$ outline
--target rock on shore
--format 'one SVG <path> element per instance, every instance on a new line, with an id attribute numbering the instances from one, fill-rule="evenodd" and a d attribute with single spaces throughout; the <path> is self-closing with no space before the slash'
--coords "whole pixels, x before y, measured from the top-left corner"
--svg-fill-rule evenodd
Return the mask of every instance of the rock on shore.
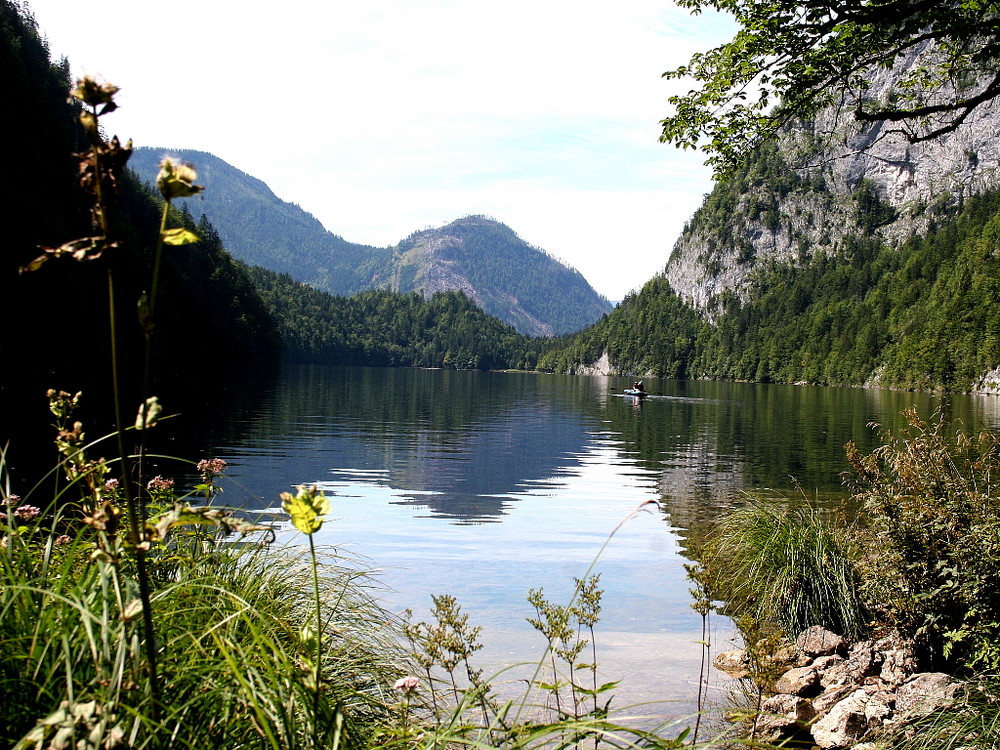
<path id="1" fill-rule="evenodd" d="M 919 672 L 914 644 L 894 634 L 875 640 L 850 643 L 844 638 L 821 627 L 810 627 L 798 636 L 784 672 L 775 682 L 773 694 L 763 701 L 755 729 L 756 739 L 773 742 L 808 733 L 815 745 L 824 750 L 856 749 L 867 750 L 878 747 L 867 741 L 912 719 L 946 705 L 953 699 L 958 685 L 948 674 Z M 751 675 L 749 655 L 741 648 L 718 655 L 714 661 L 717 668 L 735 678 L 745 678 Z"/>

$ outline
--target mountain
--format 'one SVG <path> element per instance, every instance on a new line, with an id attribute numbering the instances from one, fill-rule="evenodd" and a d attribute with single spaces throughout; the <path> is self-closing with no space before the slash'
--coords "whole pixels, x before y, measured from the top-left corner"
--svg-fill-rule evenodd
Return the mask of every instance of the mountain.
<path id="1" fill-rule="evenodd" d="M 345 297 L 360 291 L 382 288 L 405 293 L 417 291 L 429 296 L 438 291 L 461 290 L 487 312 L 527 334 L 538 336 L 560 335 L 584 328 L 612 309 L 610 303 L 593 290 L 582 275 L 520 239 L 509 227 L 486 217 L 466 217 L 441 228 L 417 232 L 394 247 L 384 248 L 352 243 L 326 230 L 315 217 L 294 204 L 279 199 L 264 183 L 207 152 L 138 148 L 129 164 L 143 180 L 153 181 L 164 153 L 194 164 L 206 191 L 191 206 L 192 214 L 204 213 L 217 230 L 229 252 L 240 261 L 290 275 L 296 281 Z"/>
<path id="2" fill-rule="evenodd" d="M 766 145 L 743 171 L 726 182 L 718 184 L 676 242 L 664 272 L 672 287 L 698 310 L 710 313 L 728 290 L 744 299 L 754 273 L 770 262 L 806 263 L 821 254 L 837 254 L 852 236 L 868 237 L 896 247 L 912 236 L 925 234 L 939 217 L 957 209 L 965 199 L 1000 184 L 1000 108 L 985 106 L 975 109 L 958 130 L 925 142 L 910 143 L 892 123 L 857 123 L 851 113 L 829 108 L 814 120 L 800 122 L 775 141 Z M 896 68 L 873 70 L 868 94 L 878 101 L 896 80 L 926 63 L 927 44 L 916 46 Z"/>
<path id="3" fill-rule="evenodd" d="M 206 188 L 198 197 L 189 201 L 189 208 L 195 217 L 204 214 L 217 230 L 227 250 L 238 260 L 292 275 L 294 279 L 334 294 L 347 295 L 367 286 L 375 266 L 389 258 L 386 249 L 352 243 L 326 230 L 316 218 L 296 205 L 279 199 L 264 182 L 245 173 L 209 153 L 190 150 L 170 150 L 143 147 L 135 149 L 129 165 L 144 181 L 154 183 L 160 162 L 165 154 L 194 164 L 198 173 L 198 182 Z"/>
<path id="4" fill-rule="evenodd" d="M 860 385 L 1000 393 L 1000 165 L 1000 110 L 983 106 L 968 116 L 960 127 L 933 140 L 912 144 L 888 126 L 856 124 L 850 114 L 831 110 L 796 125 L 761 147 L 735 173 L 715 185 L 676 243 L 663 272 L 625 300 L 602 321 L 540 357 L 539 368 L 561 371 L 831 385 Z M 921 64 L 919 51 L 894 70 L 878 70 L 871 80 L 875 97 L 898 75 Z"/>
<path id="5" fill-rule="evenodd" d="M 521 332 L 537 336 L 552 336 L 580 330 L 611 310 L 610 303 L 594 291 L 579 272 L 560 263 L 543 251 L 526 243 L 504 224 L 482 216 L 468 216 L 440 228 L 416 232 L 393 249 L 393 263 L 387 270 L 374 276 L 373 285 L 402 292 L 419 291 L 426 295 L 449 290 L 461 290 L 488 313 L 512 325 Z"/>

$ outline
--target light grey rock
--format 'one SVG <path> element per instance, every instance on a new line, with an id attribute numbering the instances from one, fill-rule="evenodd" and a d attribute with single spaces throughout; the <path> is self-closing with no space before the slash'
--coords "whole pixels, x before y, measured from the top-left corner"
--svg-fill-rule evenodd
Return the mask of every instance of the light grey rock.
<path id="1" fill-rule="evenodd" d="M 826 689 L 819 695 L 812 699 L 812 705 L 817 715 L 822 715 L 828 712 L 831 708 L 842 700 L 848 695 L 854 691 L 855 687 L 844 685 L 835 685 Z"/>
<path id="2" fill-rule="evenodd" d="M 838 654 L 830 654 L 832 655 L 816 657 L 810 664 L 822 673 L 832 667 L 842 663 L 845 661 L 845 657 Z"/>
<path id="3" fill-rule="evenodd" d="M 761 712 L 757 719 L 755 737 L 766 742 L 776 742 L 794 735 L 813 719 L 815 714 L 809 701 L 800 697 L 788 694 L 778 694 L 764 701 L 761 706 Z"/>
<path id="4" fill-rule="evenodd" d="M 881 727 L 894 716 L 892 704 L 895 698 L 886 693 L 882 692 L 881 693 L 869 694 L 869 698 L 865 708 L 865 716 L 867 720 L 869 730 Z"/>
<path id="5" fill-rule="evenodd" d="M 719 653 L 713 660 L 713 667 L 736 679 L 741 679 L 749 676 L 750 660 L 749 656 L 744 649 L 735 649 Z"/>
<path id="6" fill-rule="evenodd" d="M 860 642 L 851 648 L 849 656 L 842 662 L 827 669 L 821 677 L 821 684 L 825 687 L 838 684 L 860 684 L 864 678 L 878 673 L 882 662 L 882 656 L 872 648 L 870 642 Z"/>
<path id="7" fill-rule="evenodd" d="M 821 718 L 812 725 L 811 730 L 815 743 L 824 750 L 830 750 L 850 747 L 863 737 L 869 726 L 866 713 L 869 697 L 863 690 L 856 690 L 835 705 Z"/>
<path id="8" fill-rule="evenodd" d="M 894 686 L 901 685 L 915 673 L 918 665 L 915 646 L 912 641 L 903 638 L 897 633 L 877 640 L 873 645 L 874 649 L 883 654 L 883 661 L 879 677 L 887 683 Z"/>
<path id="9" fill-rule="evenodd" d="M 843 637 L 819 626 L 813 626 L 803 631 L 796 639 L 796 645 L 801 652 L 814 657 L 818 656 L 831 655 L 847 647 L 847 642 Z"/>
<path id="10" fill-rule="evenodd" d="M 819 672 L 815 667 L 807 666 L 792 669 L 782 674 L 776 682 L 774 688 L 776 692 L 798 696 L 805 696 L 819 692 L 820 678 Z"/>
<path id="11" fill-rule="evenodd" d="M 913 717 L 928 714 L 937 709 L 948 705 L 953 699 L 958 688 L 958 684 L 949 675 L 942 673 L 919 673 L 897 688 L 896 695 L 896 711 L 902 717 Z"/>

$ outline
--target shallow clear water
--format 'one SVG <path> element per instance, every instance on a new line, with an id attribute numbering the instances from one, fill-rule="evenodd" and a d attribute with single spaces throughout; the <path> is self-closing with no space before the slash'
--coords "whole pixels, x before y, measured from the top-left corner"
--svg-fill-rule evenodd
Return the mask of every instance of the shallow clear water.
<path id="1" fill-rule="evenodd" d="M 543 588 L 550 601 L 567 602 L 575 577 L 600 572 L 604 598 L 597 638 L 602 681 L 622 679 L 614 706 L 647 701 L 672 701 L 646 710 L 661 716 L 682 716 L 692 712 L 701 655 L 701 619 L 691 610 L 683 556 L 685 540 L 742 499 L 744 492 L 766 488 L 793 494 L 796 481 L 821 503 L 839 500 L 844 443 L 853 439 L 864 450 L 877 444 L 870 423 L 897 424 L 899 410 L 914 404 L 924 415 L 939 407 L 968 424 L 998 425 L 997 400 L 959 396 L 943 404 L 931 396 L 881 391 L 716 383 L 645 382 L 655 396 L 640 402 L 620 395 L 628 380 L 527 374 L 289 366 L 277 377 L 217 396 L 194 441 L 177 431 L 177 455 L 196 449 L 230 462 L 222 498 L 227 504 L 260 509 L 277 507 L 279 494 L 298 484 L 317 484 L 332 497 L 333 511 L 316 542 L 362 558 L 379 572 L 383 601 L 392 611 L 413 610 L 416 619 L 427 619 L 432 594 L 452 593 L 484 634 L 479 662 L 489 673 L 511 664 L 538 661 L 545 644 L 524 619 L 534 613 L 525 598 L 530 588 Z M 713 618 L 712 651 L 725 650 L 733 633 L 725 618 Z M 505 674 L 512 685 L 530 669 Z M 718 698 L 722 685 L 714 674 L 713 691 Z"/>

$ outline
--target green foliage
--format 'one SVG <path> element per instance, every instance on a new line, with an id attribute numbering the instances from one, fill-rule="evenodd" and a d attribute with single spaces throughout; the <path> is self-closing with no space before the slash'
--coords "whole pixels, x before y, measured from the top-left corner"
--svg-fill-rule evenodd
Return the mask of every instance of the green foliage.
<path id="1" fill-rule="evenodd" d="M 996 483 L 1000 473 L 1000 438 L 989 432 L 952 437 L 943 419 L 927 425 L 911 410 L 905 413 L 910 427 L 865 457 L 849 444 L 848 456 L 858 482 L 856 496 L 871 524 L 866 546 L 874 555 L 864 561 L 869 600 L 878 604 L 877 615 L 922 643 L 932 658 L 953 666 L 974 668 L 988 674 L 1000 671 L 1000 565 L 1000 492 Z"/>
<path id="2" fill-rule="evenodd" d="M 1000 666 L 1000 513 L 996 482 L 1000 472 L 1000 439 L 994 433 L 952 434 L 943 419 L 925 424 L 912 409 L 903 412 L 909 426 L 897 435 L 886 435 L 882 446 L 863 456 L 851 442 L 847 448 L 857 521 L 834 524 L 809 503 L 754 499 L 722 520 L 698 554 L 697 581 L 726 604 L 725 608 L 755 644 L 762 625 L 773 622 L 791 637 L 810 625 L 819 625 L 856 639 L 872 629 L 894 629 L 919 645 L 923 668 L 996 674 Z"/>
<path id="3" fill-rule="evenodd" d="M 388 638 L 392 621 L 365 593 L 364 577 L 349 568 L 331 565 L 321 567 L 324 598 L 323 702 L 318 715 L 307 709 L 316 690 L 304 664 L 311 661 L 309 645 L 300 635 L 310 616 L 311 570 L 298 553 L 252 544 L 199 550 L 176 538 L 171 575 L 156 585 L 154 611 L 163 680 L 159 725 L 154 721 L 137 618 L 138 592 L 121 564 L 93 558 L 94 534 L 86 525 L 70 536 L 56 531 L 70 519 L 56 518 L 43 524 L 5 524 L 6 545 L 0 558 L 0 640 L 0 689 L 6 708 L 0 731 L 6 746 L 43 747 L 69 722 L 71 738 L 90 737 L 91 747 L 115 747 L 114 738 L 129 737 L 129 747 L 234 747 L 249 743 L 257 747 L 313 747 L 309 731 L 314 720 L 327 721 L 339 708 L 348 715 L 348 732 L 359 739 L 373 720 L 385 720 L 387 708 L 380 698 L 403 662 Z"/>
<path id="4" fill-rule="evenodd" d="M 718 174 L 729 175 L 760 145 L 785 126 L 830 105 L 862 122 L 902 123 L 900 130 L 911 141 L 927 140 L 955 129 L 976 107 L 993 100 L 1000 92 L 996 61 L 1000 47 L 996 6 L 988 0 L 971 0 L 957 4 L 870 0 L 845 5 L 824 0 L 800 2 L 764 0 L 680 0 L 679 4 L 697 14 L 709 7 L 732 15 L 740 27 L 734 38 L 714 49 L 695 54 L 687 64 L 663 74 L 668 78 L 694 81 L 694 89 L 670 99 L 674 112 L 664 120 L 661 140 L 685 148 L 703 148 Z M 910 66 L 878 100 L 871 93 L 872 78 L 881 70 L 888 70 L 923 51 L 922 63 Z"/>

